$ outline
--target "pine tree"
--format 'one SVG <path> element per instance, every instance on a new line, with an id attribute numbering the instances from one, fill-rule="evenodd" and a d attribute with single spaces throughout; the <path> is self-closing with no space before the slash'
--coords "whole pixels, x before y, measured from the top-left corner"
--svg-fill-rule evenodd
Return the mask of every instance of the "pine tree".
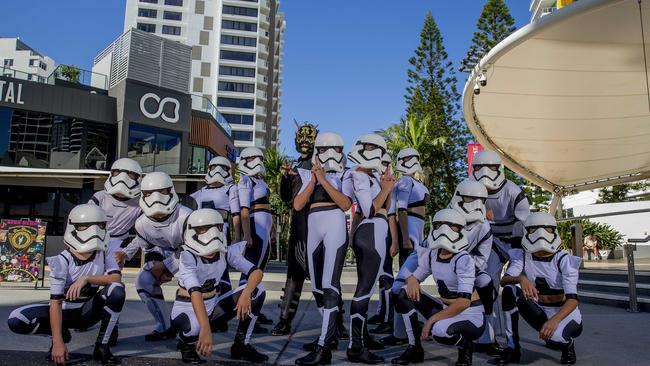
<path id="1" fill-rule="evenodd" d="M 454 70 L 444 46 L 441 33 L 431 13 L 427 12 L 420 36 L 420 43 L 415 51 L 415 55 L 409 59 L 410 67 L 408 71 L 408 85 L 406 89 L 407 115 L 424 120 L 429 118 L 430 124 L 426 130 L 430 141 L 444 141 L 440 144 L 432 144 L 429 151 L 421 154 L 426 158 L 422 165 L 432 168 L 428 177 L 428 185 L 431 195 L 430 209 L 434 212 L 446 206 L 454 192 L 455 188 L 466 168 L 465 153 L 469 135 L 464 123 L 458 119 L 460 96 L 456 88 L 457 80 Z"/>
<path id="2" fill-rule="evenodd" d="M 503 0 L 488 0 L 485 4 L 477 24 L 478 30 L 473 34 L 472 43 L 465 58 L 461 62 L 459 71 L 471 73 L 475 66 L 480 60 L 485 55 L 496 45 L 512 33 L 516 29 L 514 19 L 510 14 L 508 7 Z"/>

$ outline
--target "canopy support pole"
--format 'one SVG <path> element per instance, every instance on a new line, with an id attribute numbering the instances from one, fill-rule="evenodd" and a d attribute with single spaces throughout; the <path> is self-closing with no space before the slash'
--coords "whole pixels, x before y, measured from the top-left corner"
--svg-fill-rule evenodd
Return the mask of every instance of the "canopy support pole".
<path id="1" fill-rule="evenodd" d="M 562 196 L 561 192 L 553 192 L 552 197 L 552 198 L 549 209 L 549 213 L 554 216 L 561 218 L 562 214 Z"/>

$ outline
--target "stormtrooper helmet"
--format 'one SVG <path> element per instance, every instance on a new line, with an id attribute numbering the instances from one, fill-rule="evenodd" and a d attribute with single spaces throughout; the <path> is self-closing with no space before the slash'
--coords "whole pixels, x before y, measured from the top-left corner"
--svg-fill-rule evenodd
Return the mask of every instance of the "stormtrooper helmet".
<path id="1" fill-rule="evenodd" d="M 480 182 L 485 185 L 487 189 L 492 191 L 500 189 L 506 181 L 503 164 L 500 155 L 494 151 L 488 150 L 484 150 L 477 153 L 474 157 L 472 163 L 473 170 L 472 175 L 475 180 Z"/>
<path id="2" fill-rule="evenodd" d="M 227 253 L 227 244 L 225 235 L 223 230 L 224 226 L 224 222 L 220 213 L 213 209 L 198 209 L 189 215 L 185 225 L 184 239 L 183 248 L 199 256 L 210 256 L 218 252 Z"/>
<path id="3" fill-rule="evenodd" d="M 416 149 L 412 148 L 406 148 L 399 151 L 397 158 L 396 170 L 401 173 L 405 175 L 411 175 L 422 172 L 422 168 L 419 161 L 420 159 L 420 154 Z"/>
<path id="4" fill-rule="evenodd" d="M 226 184 L 232 182 L 232 177 L 231 166 L 230 162 L 226 157 L 218 156 L 212 159 L 211 159 L 208 165 L 208 171 L 205 176 L 205 181 L 208 185 L 216 183 Z"/>
<path id="5" fill-rule="evenodd" d="M 485 220 L 486 210 L 485 204 L 488 194 L 486 187 L 483 184 L 471 179 L 466 179 L 460 183 L 457 187 L 449 205 L 449 207 L 460 213 L 465 219 L 467 223 L 482 222 Z"/>
<path id="6" fill-rule="evenodd" d="M 381 162 L 384 154 L 386 153 L 387 147 L 385 140 L 378 134 L 371 133 L 360 136 L 348 156 L 349 159 L 360 167 L 366 169 L 370 169 L 378 171 L 381 171 Z"/>
<path id="7" fill-rule="evenodd" d="M 525 233 L 522 239 L 522 245 L 527 252 L 534 253 L 544 251 L 551 253 L 555 253 L 560 249 L 561 239 L 557 229 L 557 224 L 555 219 L 551 214 L 544 212 L 534 212 L 529 214 L 524 223 Z"/>
<path id="8" fill-rule="evenodd" d="M 142 170 L 139 164 L 134 160 L 127 158 L 117 159 L 112 165 L 109 176 L 104 185 L 105 189 L 108 194 L 126 198 L 134 198 L 140 195 L 140 186 L 142 175 Z"/>
<path id="9" fill-rule="evenodd" d="M 145 215 L 149 217 L 156 217 L 169 215 L 174 211 L 179 201 L 178 195 L 176 194 L 173 183 L 169 175 L 163 172 L 154 172 L 146 175 L 143 179 L 141 184 L 142 194 L 141 193 L 139 204 Z"/>
<path id="10" fill-rule="evenodd" d="M 392 162 L 392 161 L 391 157 L 389 153 L 385 153 L 382 158 L 382 162 L 381 160 L 382 165 L 379 172 L 380 174 L 384 174 L 388 168 L 389 167 L 391 166 Z"/>
<path id="11" fill-rule="evenodd" d="M 469 244 L 465 228 L 466 222 L 463 216 L 455 210 L 451 209 L 442 209 L 436 213 L 431 221 L 431 228 L 427 240 L 428 247 L 431 249 L 441 248 L 453 253 L 457 253 L 467 248 Z"/>
<path id="12" fill-rule="evenodd" d="M 318 161 L 322 167 L 327 172 L 340 172 L 344 170 L 346 163 L 345 155 L 343 153 L 344 142 L 340 135 L 330 132 L 324 132 L 318 134 L 316 137 L 314 147 L 314 161 Z"/>
<path id="13" fill-rule="evenodd" d="M 81 204 L 73 208 L 69 214 L 64 235 L 64 242 L 70 249 L 78 253 L 88 253 L 100 250 L 106 250 L 110 238 L 107 229 L 107 219 L 105 213 L 100 207 L 90 204 Z"/>
<path id="14" fill-rule="evenodd" d="M 265 173 L 264 160 L 264 155 L 261 149 L 254 147 L 248 147 L 243 149 L 239 157 L 238 162 L 238 168 L 241 173 L 248 176 L 253 176 Z"/>

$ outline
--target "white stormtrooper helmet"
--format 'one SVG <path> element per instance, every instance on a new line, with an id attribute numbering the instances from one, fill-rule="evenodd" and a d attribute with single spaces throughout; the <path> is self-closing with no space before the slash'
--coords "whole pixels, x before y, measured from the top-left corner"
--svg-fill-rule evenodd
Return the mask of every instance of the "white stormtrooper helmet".
<path id="1" fill-rule="evenodd" d="M 174 211 L 179 201 L 178 195 L 176 194 L 173 183 L 169 175 L 163 172 L 154 172 L 146 175 L 143 179 L 141 184 L 142 194 L 141 193 L 139 204 L 145 215 L 149 217 L 156 217 L 169 215 Z"/>
<path id="2" fill-rule="evenodd" d="M 100 207 L 90 204 L 82 204 L 76 206 L 70 211 L 64 235 L 64 242 L 69 248 L 78 253 L 88 253 L 99 250 L 103 251 L 107 248 L 110 237 L 107 231 L 107 219 L 105 213 Z"/>
<path id="3" fill-rule="evenodd" d="M 372 169 L 377 171 L 381 171 L 381 163 L 383 155 L 386 153 L 387 147 L 385 140 L 378 134 L 371 133 L 360 136 L 348 156 L 349 159 L 360 167 L 366 169 Z"/>
<path id="4" fill-rule="evenodd" d="M 226 184 L 232 182 L 231 166 L 230 162 L 226 157 L 218 156 L 212 159 L 211 159 L 208 165 L 208 171 L 205 176 L 205 181 L 208 185 L 216 183 Z"/>
<path id="5" fill-rule="evenodd" d="M 123 158 L 115 161 L 111 166 L 110 175 L 106 181 L 104 186 L 107 193 L 109 194 L 127 198 L 136 198 L 140 193 L 140 184 L 142 176 L 142 170 L 139 164 L 134 160 L 127 158 Z"/>
<path id="6" fill-rule="evenodd" d="M 264 160 L 264 155 L 261 149 L 254 147 L 248 147 L 243 149 L 238 160 L 238 168 L 241 173 L 248 176 L 253 176 L 265 173 Z"/>
<path id="7" fill-rule="evenodd" d="M 560 249 L 561 239 L 557 229 L 557 224 L 555 219 L 551 214 L 544 212 L 534 212 L 529 214 L 524 223 L 525 233 L 522 239 L 522 245 L 526 251 L 533 253 L 544 251 L 551 253 L 555 253 Z"/>
<path id="8" fill-rule="evenodd" d="M 472 175 L 475 180 L 480 182 L 485 185 L 488 190 L 496 190 L 502 187 L 506 180 L 503 166 L 501 158 L 497 152 L 489 150 L 478 151 L 474 157 L 472 163 L 473 170 Z"/>
<path id="9" fill-rule="evenodd" d="M 457 253 L 467 248 L 469 244 L 465 228 L 466 222 L 462 215 L 455 210 L 451 209 L 442 209 L 436 213 L 431 221 L 431 227 L 430 232 L 427 238 L 428 247 L 431 249 L 441 248 L 453 253 Z"/>
<path id="10" fill-rule="evenodd" d="M 388 168 L 392 164 L 392 160 L 390 154 L 386 153 L 385 153 L 382 158 L 381 164 L 382 163 L 381 167 L 379 171 L 380 174 L 384 174 Z"/>
<path id="11" fill-rule="evenodd" d="M 465 219 L 467 223 L 482 222 L 485 220 L 486 211 L 485 202 L 488 196 L 487 188 L 481 183 L 471 179 L 466 179 L 460 183 L 457 187 L 449 205 L 449 207 L 460 213 Z"/>
<path id="12" fill-rule="evenodd" d="M 397 158 L 396 170 L 401 173 L 405 175 L 411 175 L 422 172 L 422 168 L 419 161 L 420 157 L 419 153 L 416 149 L 412 148 L 406 148 L 399 151 Z"/>
<path id="13" fill-rule="evenodd" d="M 321 132 L 316 137 L 314 147 L 314 155 L 313 162 L 317 160 L 325 171 L 326 172 L 341 172 L 344 170 L 346 163 L 345 155 L 343 153 L 344 142 L 340 135 L 330 132 Z"/>
<path id="14" fill-rule="evenodd" d="M 213 209 L 198 209 L 189 215 L 185 225 L 184 240 L 183 247 L 187 250 L 202 257 L 209 256 L 218 252 L 227 253 L 227 244 L 225 235 L 223 231 L 224 222 L 220 213 Z"/>

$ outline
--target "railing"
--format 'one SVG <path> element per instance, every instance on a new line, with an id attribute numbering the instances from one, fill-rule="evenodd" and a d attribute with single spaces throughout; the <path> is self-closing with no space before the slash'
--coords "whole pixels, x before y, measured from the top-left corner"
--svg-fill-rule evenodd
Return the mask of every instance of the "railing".
<path id="1" fill-rule="evenodd" d="M 192 105 L 192 109 L 200 111 L 205 112 L 211 115 L 214 119 L 226 132 L 230 136 L 232 136 L 232 129 L 230 125 L 217 109 L 212 102 L 208 99 L 202 96 L 191 94 Z"/>
<path id="2" fill-rule="evenodd" d="M 1 66 L 3 67 L 0 67 L 0 76 L 12 77 L 12 78 L 24 80 L 29 80 L 38 81 L 31 79 L 36 75 L 16 70 L 5 66 Z"/>
<path id="3" fill-rule="evenodd" d="M 106 75 L 78 68 L 79 67 L 68 65 L 60 65 L 47 77 L 47 83 L 54 85 L 57 80 L 61 80 L 66 82 L 79 84 L 95 88 L 106 90 L 108 86 L 108 78 Z"/>

